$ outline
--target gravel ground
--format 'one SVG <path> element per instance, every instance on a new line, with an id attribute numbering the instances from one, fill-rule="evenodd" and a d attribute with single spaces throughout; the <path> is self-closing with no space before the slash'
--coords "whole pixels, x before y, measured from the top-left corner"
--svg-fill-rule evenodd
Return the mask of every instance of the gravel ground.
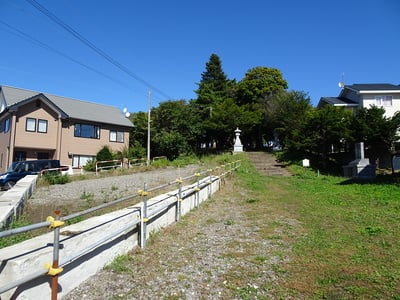
<path id="1" fill-rule="evenodd" d="M 144 183 L 150 188 L 173 182 L 180 177 L 184 178 L 193 175 L 199 171 L 205 171 L 197 165 L 191 165 L 181 168 L 175 168 L 171 167 L 125 175 L 113 176 L 75 181 L 65 184 L 44 186 L 37 188 L 28 203 L 30 210 L 30 221 L 35 222 L 41 222 L 49 215 L 53 215 L 54 210 L 60 210 L 64 216 L 86 207 L 111 201 L 115 199 L 132 195 L 136 195 L 138 190 L 144 188 Z"/>
<path id="2" fill-rule="evenodd" d="M 272 292 L 277 289 L 278 280 L 283 274 L 280 264 L 287 262 L 290 246 L 284 243 L 285 230 L 274 230 L 272 239 L 265 238 L 265 232 L 271 224 L 282 224 L 282 228 L 298 228 L 296 220 L 285 219 L 281 216 L 267 216 L 261 220 L 251 219 L 251 205 L 245 201 L 247 194 L 236 185 L 234 177 L 227 180 L 221 191 L 197 209 L 188 214 L 180 222 L 166 228 L 151 238 L 145 249 L 133 249 L 123 265 L 125 270 L 116 271 L 112 268 L 105 268 L 62 298 L 67 300 L 96 299 L 274 299 Z"/>

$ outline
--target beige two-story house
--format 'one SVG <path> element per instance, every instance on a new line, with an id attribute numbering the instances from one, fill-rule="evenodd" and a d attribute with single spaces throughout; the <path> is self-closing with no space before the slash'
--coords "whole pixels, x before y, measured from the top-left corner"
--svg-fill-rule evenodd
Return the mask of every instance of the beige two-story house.
<path id="1" fill-rule="evenodd" d="M 130 120 L 124 116 L 118 108 L 39 92 L 6 86 L 0 86 L 0 171 L 4 172 L 13 161 L 41 159 L 58 159 L 62 165 L 71 165 L 76 168 L 82 167 L 88 160 L 93 158 L 100 149 L 106 145 L 113 151 L 121 151 L 129 147 L 129 133 L 133 126 Z"/>

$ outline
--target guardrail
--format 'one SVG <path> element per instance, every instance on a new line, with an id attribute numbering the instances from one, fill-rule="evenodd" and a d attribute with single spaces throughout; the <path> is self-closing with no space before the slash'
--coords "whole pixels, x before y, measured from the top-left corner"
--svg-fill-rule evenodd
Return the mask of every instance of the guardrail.
<path id="1" fill-rule="evenodd" d="M 139 166 L 146 165 L 146 158 L 138 158 L 134 159 L 130 159 L 128 162 L 128 167 L 135 166 Z"/>
<path id="2" fill-rule="evenodd" d="M 167 159 L 167 157 L 165 156 L 155 156 L 157 157 L 153 157 L 152 160 L 153 162 L 158 160 Z"/>
<path id="3" fill-rule="evenodd" d="M 62 174 L 69 174 L 73 173 L 72 168 L 71 166 L 61 166 L 58 168 L 54 168 L 44 169 L 40 171 L 40 175 L 42 175 L 51 172 L 60 172 Z"/>
<path id="4" fill-rule="evenodd" d="M 107 169 L 121 167 L 121 169 L 123 165 L 121 164 L 123 163 L 122 160 L 109 160 L 105 161 L 96 161 L 95 166 L 95 171 L 97 175 L 99 173 L 97 172 L 103 169 Z"/>
<path id="5" fill-rule="evenodd" d="M 51 263 L 47 263 L 44 269 L 38 267 L 37 271 L 15 273 L 6 269 L 8 263 L 14 258 L 21 256 L 11 251 L 14 257 L 9 258 L 2 255 L 0 269 L 0 296 L 8 296 L 13 299 L 25 291 L 33 293 L 33 280 L 43 283 L 43 279 L 38 281 L 38 277 L 50 276 L 51 299 L 56 300 L 59 289 L 59 277 L 66 268 L 70 271 L 76 267 L 82 268 L 82 264 L 76 262 L 85 256 L 84 263 L 88 260 L 87 256 L 98 252 L 102 246 L 126 241 L 128 236 L 133 236 L 137 232 L 137 241 L 131 240 L 130 250 L 136 245 L 145 248 L 150 224 L 154 230 L 171 223 L 167 220 L 173 212 L 174 218 L 173 222 L 178 222 L 183 214 L 187 213 L 192 208 L 198 207 L 200 203 L 210 197 L 212 193 L 212 186 L 218 190 L 223 179 L 230 174 L 240 166 L 240 160 L 186 177 L 178 179 L 150 189 L 145 182 L 143 188 L 133 195 L 115 200 L 62 218 L 60 210 L 55 212 L 55 217 L 50 216 L 43 222 L 23 227 L 0 232 L 0 238 L 47 227 L 53 230 L 53 242 L 44 248 L 51 246 L 53 250 Z M 91 226 L 66 238 L 60 238 L 60 230 L 67 221 L 134 198 L 141 199 L 141 202 L 127 209 L 119 211 L 117 216 L 113 214 L 111 218 Z M 74 247 L 67 248 L 75 250 L 60 260 L 59 254 L 63 244 L 70 243 L 81 234 L 96 229 L 101 239 L 93 240 L 82 249 L 76 250 L 76 246 L 81 244 L 76 242 Z M 149 193 L 162 190 L 173 185 L 177 185 L 177 190 L 149 199 Z M 101 228 L 114 222 L 120 222 L 124 226 L 119 226 L 111 231 Z M 5 271 L 5 276 L 11 272 L 16 278 L 5 284 L 1 277 Z M 39 250 L 36 249 L 22 249 L 25 256 Z M 162 215 L 166 216 L 163 224 L 157 225 Z M 183 183 L 189 179 L 193 181 L 185 187 Z M 68 293 L 68 287 L 63 286 L 63 293 Z M 79 275 L 80 280 L 86 279 Z M 74 280 L 75 284 L 77 279 L 75 274 Z M 42 287 L 39 291 L 45 293 Z M 39 261 L 38 257 L 32 261 Z M 78 273 L 83 273 L 81 268 Z M 32 262 L 28 260 L 31 267 Z M 43 250 L 43 246 L 38 248 Z"/>

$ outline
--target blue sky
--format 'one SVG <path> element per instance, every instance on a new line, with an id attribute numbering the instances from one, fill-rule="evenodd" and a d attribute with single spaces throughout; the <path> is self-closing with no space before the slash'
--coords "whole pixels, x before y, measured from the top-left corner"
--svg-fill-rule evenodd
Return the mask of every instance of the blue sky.
<path id="1" fill-rule="evenodd" d="M 0 33 L 1 39 L 0 84 L 28 89 L 120 107 L 127 107 L 130 112 L 146 111 L 148 106 L 148 91 L 152 90 L 151 98 L 152 106 L 156 106 L 162 101 L 183 99 L 188 100 L 196 97 L 195 90 L 211 54 L 215 53 L 221 58 L 223 70 L 230 79 L 242 80 L 249 69 L 260 66 L 278 68 L 288 82 L 290 90 L 300 90 L 308 93 L 314 105 L 324 96 L 337 96 L 340 91 L 337 83 L 343 80 L 345 84 L 364 83 L 387 83 L 400 84 L 400 0 L 337 0 L 333 1 L 309 0 L 248 0 L 244 1 L 234 0 L 149 0 L 145 1 L 127 0 L 110 1 L 98 0 L 0 0 Z M 130 75 L 115 66 L 47 17 L 31 4 L 38 3 L 102 52 L 128 70 Z"/>

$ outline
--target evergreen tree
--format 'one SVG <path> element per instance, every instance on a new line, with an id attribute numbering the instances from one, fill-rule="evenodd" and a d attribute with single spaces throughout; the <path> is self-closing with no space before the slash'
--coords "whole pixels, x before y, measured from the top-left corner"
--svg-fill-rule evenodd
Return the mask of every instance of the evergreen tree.
<path id="1" fill-rule="evenodd" d="M 206 64 L 206 70 L 202 74 L 200 83 L 198 84 L 199 88 L 195 91 L 197 95 L 196 103 L 202 105 L 212 105 L 222 100 L 228 96 L 229 90 L 229 81 L 226 75 L 222 69 L 222 64 L 220 59 L 218 55 L 212 54 L 209 60 Z"/>
<path id="2" fill-rule="evenodd" d="M 220 109 L 219 109 L 224 102 L 231 98 L 231 93 L 236 81 L 228 80 L 226 75 L 222 69 L 222 64 L 220 59 L 217 54 L 212 54 L 209 60 L 206 64 L 206 69 L 202 74 L 200 83 L 198 84 L 199 88 L 196 90 L 197 98 L 190 102 L 192 110 L 199 118 L 200 125 L 197 131 L 203 134 L 198 136 L 197 144 L 200 148 L 211 148 L 216 144 L 217 148 L 221 149 L 225 148 L 230 135 L 227 130 L 221 130 L 220 121 L 225 121 L 224 116 L 220 115 Z M 235 128 L 234 125 L 229 131 L 233 132 Z"/>
<path id="3" fill-rule="evenodd" d="M 382 160 L 389 158 L 395 154 L 395 145 L 399 138 L 398 134 L 400 126 L 400 112 L 395 113 L 392 117 L 385 117 L 385 109 L 381 107 L 373 106 L 372 107 L 359 109 L 356 113 L 352 124 L 354 140 L 357 142 L 364 142 L 364 146 L 366 149 L 366 154 L 372 162 L 379 166 Z M 383 161 L 382 165 L 387 165 L 387 162 Z"/>

